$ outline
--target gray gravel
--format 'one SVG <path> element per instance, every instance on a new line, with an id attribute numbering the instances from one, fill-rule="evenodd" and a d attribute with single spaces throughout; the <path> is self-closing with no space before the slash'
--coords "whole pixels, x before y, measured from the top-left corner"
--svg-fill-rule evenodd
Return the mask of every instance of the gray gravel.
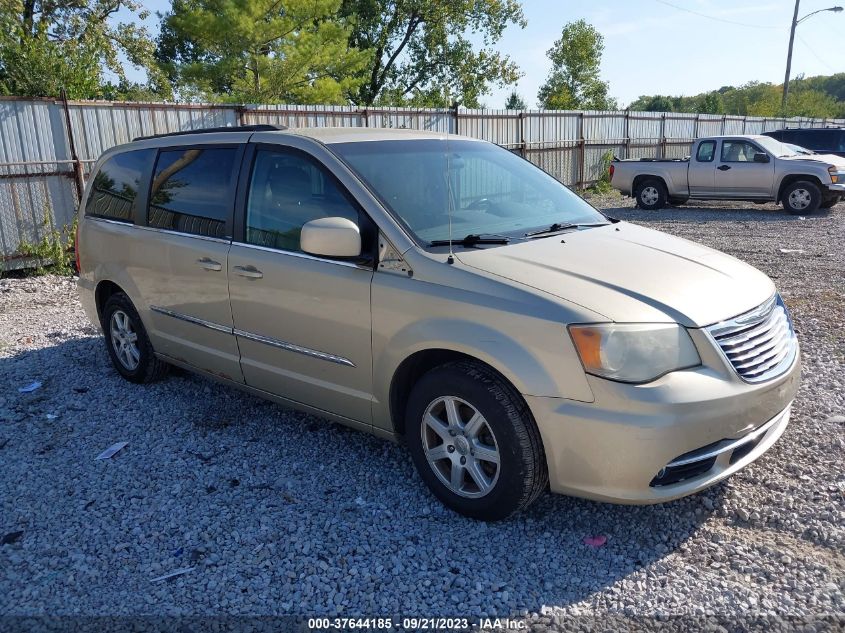
<path id="1" fill-rule="evenodd" d="M 101 339 L 83 317 L 72 280 L 53 277 L 0 280 L 0 540 L 0 614 L 183 614 L 508 615 L 525 618 L 533 630 L 557 630 L 573 616 L 744 614 L 795 616 L 845 614 L 845 236 L 845 206 L 800 220 L 773 206 L 718 205 L 649 212 L 634 210 L 627 199 L 608 195 L 594 200 L 613 215 L 707 244 L 750 262 L 774 278 L 793 313 L 803 350 L 805 372 L 792 423 L 779 443 L 758 462 L 708 492 L 665 505 L 638 507 L 615 506 L 546 494 L 529 512 L 490 526 L 458 517 L 441 507 L 419 482 L 404 448 L 251 397 L 181 371 L 153 386 L 136 386 L 121 380 L 111 368 Z M 110 460 L 94 461 L 99 453 L 119 440 L 130 444 Z M 607 535 L 607 545 L 594 549 L 582 544 L 583 537 Z M 169 581 L 151 580 L 184 567 L 193 569 Z M 29 395 L 17 391 L 34 380 L 44 384 Z"/>

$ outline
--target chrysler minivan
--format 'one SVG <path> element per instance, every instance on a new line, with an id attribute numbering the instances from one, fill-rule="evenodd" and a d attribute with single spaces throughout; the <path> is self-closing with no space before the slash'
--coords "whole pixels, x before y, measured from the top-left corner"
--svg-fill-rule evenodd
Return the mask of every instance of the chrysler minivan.
<path id="1" fill-rule="evenodd" d="M 96 164 L 81 204 L 77 240 L 80 296 L 88 317 L 102 329 L 114 368 L 129 381 L 145 383 L 162 377 L 172 364 L 283 404 L 406 444 L 421 479 L 445 505 L 469 517 L 498 520 L 530 505 L 544 490 L 618 503 L 658 503 L 699 491 L 729 476 L 765 453 L 785 430 L 800 378 L 799 348 L 789 313 L 769 277 L 732 257 L 685 240 L 607 217 L 532 163 L 488 142 L 440 133 L 406 130 L 338 128 L 287 130 L 251 126 L 142 138 L 107 151 Z"/>

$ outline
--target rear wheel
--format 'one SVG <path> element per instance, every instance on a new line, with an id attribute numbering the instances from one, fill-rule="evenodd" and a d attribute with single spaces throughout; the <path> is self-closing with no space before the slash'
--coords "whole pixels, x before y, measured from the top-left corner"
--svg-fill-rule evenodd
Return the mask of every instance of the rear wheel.
<path id="1" fill-rule="evenodd" d="M 476 362 L 462 361 L 441 366 L 426 373 L 413 388 L 406 409 L 407 443 L 417 470 L 424 482 L 444 505 L 465 516 L 486 521 L 499 520 L 527 507 L 542 493 L 549 481 L 541 438 L 530 411 L 514 388 L 488 367 Z"/>
<path id="2" fill-rule="evenodd" d="M 817 210 L 820 206 L 822 201 L 819 187 L 812 182 L 808 181 L 797 181 L 789 184 L 784 190 L 781 199 L 783 205 L 786 211 L 794 215 L 799 215 L 805 213 L 811 213 Z"/>
<path id="3" fill-rule="evenodd" d="M 648 210 L 656 210 L 665 207 L 667 200 L 667 193 L 665 185 L 660 179 L 646 179 L 638 185 L 635 193 L 635 197 L 638 205 L 641 209 Z"/>
<path id="4" fill-rule="evenodd" d="M 133 304 L 126 294 L 119 292 L 109 297 L 103 309 L 102 320 L 107 350 L 115 369 L 127 380 L 137 383 L 148 383 L 162 378 L 167 372 L 169 365 L 156 357 L 151 343 L 139 316 Z"/>

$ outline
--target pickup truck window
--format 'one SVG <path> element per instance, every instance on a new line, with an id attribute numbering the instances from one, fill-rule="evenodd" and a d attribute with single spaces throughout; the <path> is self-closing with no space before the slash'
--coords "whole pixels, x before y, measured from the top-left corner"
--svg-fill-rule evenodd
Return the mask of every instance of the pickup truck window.
<path id="1" fill-rule="evenodd" d="M 715 149 L 716 145 L 715 141 L 702 141 L 699 145 L 696 158 L 698 162 L 713 162 L 715 155 Z"/>
<path id="2" fill-rule="evenodd" d="M 755 153 L 759 151 L 757 147 L 751 143 L 745 141 L 733 140 L 726 140 L 722 142 L 721 157 L 721 162 L 753 162 Z"/>

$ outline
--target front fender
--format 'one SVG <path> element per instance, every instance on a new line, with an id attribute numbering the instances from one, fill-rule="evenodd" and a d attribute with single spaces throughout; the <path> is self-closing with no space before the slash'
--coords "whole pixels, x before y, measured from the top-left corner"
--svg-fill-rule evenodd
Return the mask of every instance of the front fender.
<path id="1" fill-rule="evenodd" d="M 546 322 L 525 316 L 526 323 L 507 331 L 484 325 L 472 320 L 449 318 L 432 318 L 406 323 L 387 338 L 378 341 L 374 334 L 374 424 L 379 427 L 392 429 L 389 400 L 391 383 L 398 368 L 410 356 L 426 350 L 446 350 L 456 352 L 478 359 L 501 373 L 522 394 L 561 397 L 584 402 L 593 402 L 593 396 L 570 338 L 563 324 Z"/>

